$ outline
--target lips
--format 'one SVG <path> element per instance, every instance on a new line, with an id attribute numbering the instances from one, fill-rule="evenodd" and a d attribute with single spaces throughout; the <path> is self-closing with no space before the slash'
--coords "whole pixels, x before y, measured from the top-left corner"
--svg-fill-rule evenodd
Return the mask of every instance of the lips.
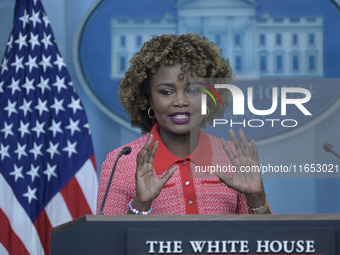
<path id="1" fill-rule="evenodd" d="M 173 113 L 169 115 L 171 120 L 175 123 L 178 124 L 184 124 L 190 121 L 190 112 L 176 112 L 174 113 Z"/>

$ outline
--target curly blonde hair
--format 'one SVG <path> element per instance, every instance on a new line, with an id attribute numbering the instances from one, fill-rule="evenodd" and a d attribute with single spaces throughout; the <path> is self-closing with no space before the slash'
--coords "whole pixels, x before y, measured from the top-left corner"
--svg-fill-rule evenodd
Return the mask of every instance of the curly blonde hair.
<path id="1" fill-rule="evenodd" d="M 222 50 L 214 43 L 209 41 L 206 37 L 192 33 L 182 34 L 183 35 L 166 34 L 154 37 L 145 43 L 140 50 L 130 61 L 131 65 L 120 82 L 120 87 L 118 91 L 119 96 L 119 100 L 128 116 L 131 120 L 132 127 L 140 127 L 143 133 L 150 132 L 153 125 L 157 122 L 156 118 L 149 118 L 147 113 L 150 106 L 150 84 L 151 76 L 156 73 L 160 66 L 172 66 L 178 63 L 182 65 L 179 79 L 184 79 L 188 74 L 204 78 L 232 78 L 233 72 L 228 60 L 226 60 L 221 56 Z M 208 123 L 212 123 L 213 119 L 223 117 L 224 111 L 224 107 L 216 107 L 209 97 L 207 104 L 209 109 L 214 109 L 201 123 L 202 128 Z M 222 102 L 229 104 L 230 100 L 229 90 L 217 90 Z"/>

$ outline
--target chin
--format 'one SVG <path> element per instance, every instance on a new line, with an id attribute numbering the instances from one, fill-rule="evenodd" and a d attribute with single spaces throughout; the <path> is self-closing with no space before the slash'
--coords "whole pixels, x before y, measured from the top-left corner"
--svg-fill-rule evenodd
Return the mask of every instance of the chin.
<path id="1" fill-rule="evenodd" d="M 173 134 L 174 133 L 180 135 L 182 135 L 189 134 L 191 130 L 189 125 L 180 125 L 171 130 Z"/>
<path id="2" fill-rule="evenodd" d="M 176 125 L 173 130 L 175 131 L 172 133 L 176 133 L 181 135 L 188 134 L 193 131 L 198 129 L 199 125 L 199 124 L 196 125 L 188 123 L 184 125 Z"/>

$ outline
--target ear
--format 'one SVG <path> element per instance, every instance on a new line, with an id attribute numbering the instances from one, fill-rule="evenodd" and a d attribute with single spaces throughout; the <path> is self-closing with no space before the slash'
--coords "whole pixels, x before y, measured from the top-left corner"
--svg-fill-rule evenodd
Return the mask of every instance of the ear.
<path id="1" fill-rule="evenodd" d="M 152 110 L 154 109 L 153 104 L 153 102 L 151 96 L 150 96 L 148 100 L 149 102 L 149 104 Z"/>

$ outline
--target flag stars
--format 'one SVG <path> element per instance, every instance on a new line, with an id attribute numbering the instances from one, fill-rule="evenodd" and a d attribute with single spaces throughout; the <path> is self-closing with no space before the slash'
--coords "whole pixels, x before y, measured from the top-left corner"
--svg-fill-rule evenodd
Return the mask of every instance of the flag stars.
<path id="1" fill-rule="evenodd" d="M 30 172 L 29 170 L 26 174 L 31 176 L 31 180 L 33 183 L 36 177 L 39 178 L 40 178 L 40 176 L 38 172 L 39 172 L 39 166 L 35 167 L 33 166 L 35 165 L 31 164 L 30 168 Z"/>
<path id="2" fill-rule="evenodd" d="M 14 95 L 15 91 L 19 91 L 20 92 L 19 84 L 20 82 L 19 78 L 18 80 L 15 80 L 12 76 L 12 83 L 7 87 L 10 88 L 12 91 L 12 95 Z"/>
<path id="3" fill-rule="evenodd" d="M 75 148 L 76 148 L 77 142 L 71 143 L 68 139 L 67 141 L 67 145 L 64 149 L 63 147 L 63 151 L 69 152 L 68 153 L 68 154 L 69 159 L 72 155 L 73 154 L 77 154 L 77 152 Z"/>
<path id="4" fill-rule="evenodd" d="M 23 194 L 23 196 L 28 198 L 28 202 L 29 204 L 31 203 L 33 199 L 37 200 L 37 198 L 35 194 L 36 194 L 37 188 L 36 186 L 34 189 L 31 189 L 28 185 L 27 187 L 27 192 Z"/>
<path id="5" fill-rule="evenodd" d="M 70 129 L 72 137 L 75 131 L 79 131 L 79 132 L 81 131 L 79 127 L 78 127 L 80 120 L 75 121 L 75 122 L 71 119 L 69 119 L 69 123 L 70 123 L 67 127 L 66 125 L 66 129 Z"/>
<path id="6" fill-rule="evenodd" d="M 64 62 L 62 57 L 58 54 L 57 55 L 57 60 L 53 63 L 58 66 L 58 70 L 61 71 L 62 67 L 66 67 L 65 63 Z"/>
<path id="7" fill-rule="evenodd" d="M 48 48 L 48 46 L 52 46 L 51 39 L 51 34 L 48 35 L 48 37 L 44 31 L 43 35 L 43 39 L 41 41 L 42 44 L 44 44 L 46 51 Z"/>
<path id="8" fill-rule="evenodd" d="M 68 105 L 69 108 L 72 108 L 73 112 L 74 115 L 76 113 L 77 109 L 82 110 L 82 108 L 80 104 L 80 100 L 79 97 L 76 101 L 73 96 L 72 98 L 71 96 L 71 103 L 69 104 Z"/>
<path id="9" fill-rule="evenodd" d="M 28 45 L 26 41 L 26 39 L 27 35 L 23 36 L 21 32 L 19 33 L 19 37 L 16 41 L 15 39 L 15 43 L 19 45 L 19 49 L 20 51 L 22 47 L 25 46 L 27 47 Z"/>
<path id="10" fill-rule="evenodd" d="M 5 56 L 1 65 L 1 73 L 2 75 L 4 71 L 8 71 L 9 70 L 7 66 L 8 62 L 8 60 Z"/>
<path id="11" fill-rule="evenodd" d="M 24 116 L 26 117 L 26 115 L 28 112 L 32 112 L 32 110 L 30 106 L 32 102 L 32 101 L 27 102 L 25 98 L 23 101 L 23 104 L 18 108 L 24 112 Z"/>
<path id="12" fill-rule="evenodd" d="M 15 195 L 25 209 L 39 205 L 39 210 L 34 210 L 28 215 L 35 219 L 35 214 L 41 212 L 54 194 L 61 191 L 62 187 L 53 184 L 59 183 L 64 184 L 63 178 L 68 176 L 62 176 L 62 171 L 67 170 L 73 171 L 73 165 L 64 165 L 69 161 L 77 160 L 79 155 L 83 161 L 89 158 L 81 152 L 88 146 L 93 147 L 87 139 L 81 141 L 75 138 L 83 134 L 87 137 L 87 132 L 83 126 L 84 108 L 75 92 L 66 69 L 66 60 L 62 58 L 56 47 L 55 39 L 51 29 L 50 22 L 43 10 L 39 0 L 24 0 L 30 3 L 18 13 L 8 44 L 5 55 L 0 63 L 0 107 L 3 112 L 0 113 L 0 165 L 7 165 L 4 170 L 10 185 L 16 190 Z M 58 165 L 64 164 L 63 169 Z"/>
<path id="13" fill-rule="evenodd" d="M 56 82 L 53 84 L 52 85 L 56 87 L 57 87 L 58 93 L 60 93 L 61 89 L 67 89 L 67 88 L 64 82 L 65 78 L 64 76 L 62 79 L 57 76 L 56 77 Z"/>
<path id="14" fill-rule="evenodd" d="M 60 120 L 57 124 L 54 119 L 53 121 L 52 119 L 52 124 L 48 129 L 53 133 L 53 137 L 55 137 L 58 132 L 62 134 L 63 132 L 61 128 L 60 129 L 61 122 Z"/>
<path id="15" fill-rule="evenodd" d="M 29 72 L 31 72 L 33 68 L 37 68 L 38 70 L 38 66 L 36 62 L 37 57 L 32 58 L 29 54 L 28 58 L 30 59 L 24 64 L 29 67 Z"/>
<path id="16" fill-rule="evenodd" d="M 4 109 L 8 112 L 8 117 L 10 117 L 12 113 L 17 113 L 17 111 L 15 107 L 16 107 L 16 103 L 18 102 L 14 101 L 12 104 L 10 100 L 8 100 L 8 104 L 7 105 Z"/>
<path id="17" fill-rule="evenodd" d="M 22 165 L 19 169 L 14 163 L 14 170 L 8 174 L 14 176 L 14 179 L 16 183 L 19 178 L 23 178 L 24 180 L 24 176 L 22 174 L 23 167 Z"/>
<path id="18" fill-rule="evenodd" d="M 25 28 L 25 27 L 29 22 L 29 15 L 28 15 L 26 10 L 25 9 L 24 14 L 23 16 L 18 19 L 23 22 L 23 28 Z"/>
<path id="19" fill-rule="evenodd" d="M 31 31 L 30 35 L 30 39 L 29 42 L 31 46 L 32 50 L 34 50 L 35 46 L 38 46 L 39 48 L 40 44 L 40 43 L 38 39 L 39 34 L 34 35 Z"/>
<path id="20" fill-rule="evenodd" d="M 27 157 L 26 149 L 27 145 L 28 144 L 20 145 L 20 143 L 17 143 L 17 148 L 14 152 L 17 154 L 18 158 L 18 160 L 20 160 L 22 156 L 26 156 Z"/>
<path id="21" fill-rule="evenodd" d="M 33 154 L 34 154 L 34 160 L 36 160 L 39 154 L 41 156 L 43 155 L 41 151 L 42 147 L 42 144 L 39 145 L 39 146 L 35 143 L 37 142 L 34 142 L 33 147 L 29 152 Z"/>
<path id="22" fill-rule="evenodd" d="M 18 58 L 17 54 L 15 57 L 15 62 L 12 63 L 11 66 L 15 66 L 15 67 L 16 72 L 15 70 L 16 74 L 20 68 L 24 69 L 23 63 L 22 62 L 24 57 Z"/>
<path id="23" fill-rule="evenodd" d="M 50 22 L 46 14 L 44 12 L 43 19 L 45 26 L 45 27 L 49 26 L 47 25 L 50 24 Z"/>
<path id="24" fill-rule="evenodd" d="M 37 84 L 37 88 L 38 87 L 41 89 L 42 93 L 43 95 L 45 91 L 45 89 L 51 90 L 50 86 L 48 85 L 49 81 L 49 78 L 46 79 L 46 81 L 42 75 L 40 78 L 40 82 L 41 83 Z"/>
<path id="25" fill-rule="evenodd" d="M 48 67 L 52 68 L 52 64 L 50 63 L 51 59 L 51 56 L 46 57 L 45 55 L 42 55 L 42 61 L 38 63 L 43 67 L 44 72 L 46 72 L 46 70 Z"/>
<path id="26" fill-rule="evenodd" d="M 7 138 L 7 136 L 10 135 L 14 136 L 13 131 L 12 133 L 12 128 L 13 124 L 12 122 L 9 126 L 5 120 L 4 124 L 4 128 L 0 130 L 2 131 L 0 132 L 3 132 L 6 140 Z"/>
<path id="27" fill-rule="evenodd" d="M 57 98 L 54 98 L 54 104 L 50 106 L 51 108 L 55 110 L 57 116 L 59 112 L 60 111 L 65 111 L 64 107 L 63 106 L 64 99 L 61 99 L 59 102 Z"/>
<path id="28" fill-rule="evenodd" d="M 60 154 L 58 150 L 59 143 L 53 144 L 50 140 L 49 144 L 49 148 L 46 150 L 50 155 L 51 159 L 53 159 L 55 154 L 61 155 Z"/>
<path id="29" fill-rule="evenodd" d="M 33 10 L 32 15 L 29 19 L 31 21 L 32 21 L 34 29 L 37 23 L 41 23 L 41 19 L 39 17 L 40 12 L 39 10 L 36 14 L 35 11 L 35 10 Z"/>
<path id="30" fill-rule="evenodd" d="M 89 123 L 86 123 L 83 127 L 88 129 L 88 134 L 90 135 L 91 134 L 90 129 Z"/>
<path id="31" fill-rule="evenodd" d="M 0 150 L 1 160 L 3 161 L 5 157 L 11 158 L 10 157 L 10 156 L 8 152 L 10 146 L 8 144 L 5 148 L 1 142 L 0 146 Z"/>
<path id="32" fill-rule="evenodd" d="M 7 52 L 11 51 L 10 50 L 13 46 L 13 37 L 11 34 L 9 41 L 8 40 L 7 45 L 8 49 Z"/>
<path id="33" fill-rule="evenodd" d="M 35 86 L 34 88 L 33 84 L 35 80 L 34 78 L 31 80 L 30 81 L 28 77 L 25 78 L 25 82 L 22 86 L 25 90 L 26 88 L 26 93 L 29 94 L 30 90 L 35 90 Z"/>
<path id="34" fill-rule="evenodd" d="M 50 181 L 52 177 L 53 176 L 57 178 L 58 177 L 56 173 L 55 174 L 56 166 L 57 165 L 51 166 L 48 162 L 47 165 L 47 169 L 44 171 L 43 172 L 47 177 L 48 181 Z"/>
<path id="35" fill-rule="evenodd" d="M 62 171 L 67 170 L 73 171 L 72 159 L 78 160 L 78 155 L 83 161 L 90 159 L 83 152 L 87 146 L 93 147 L 88 139 L 74 139 L 79 136 L 87 136 L 87 130 L 83 129 L 84 108 L 71 86 L 70 77 L 67 72 L 66 65 L 66 60 L 62 58 L 56 46 L 55 38 L 51 30 L 50 22 L 43 10 L 41 4 L 41 0 L 25 0 L 21 2 L 31 2 L 20 9 L 8 42 L 5 54 L 0 64 L 0 164 L 10 187 L 17 192 L 13 194 L 21 203 L 22 208 L 29 211 L 29 216 L 33 219 L 50 201 L 54 194 L 62 191 L 63 187 L 55 184 L 65 184 L 64 179 L 73 176 L 62 176 Z M 29 210 L 39 205 L 39 210 Z"/>
<path id="36" fill-rule="evenodd" d="M 36 108 L 39 112 L 39 116 L 41 116 L 42 115 L 44 111 L 48 112 L 48 109 L 46 105 L 47 103 L 47 99 L 44 101 L 42 101 L 39 97 L 38 101 L 38 105 L 35 106 L 35 110 Z"/>
<path id="37" fill-rule="evenodd" d="M 37 136 L 37 138 L 39 138 L 41 133 L 45 134 L 45 132 L 44 128 L 45 122 L 39 123 L 38 119 L 37 121 L 36 119 L 36 125 L 33 129 L 32 127 L 32 131 L 36 132 Z"/>
<path id="38" fill-rule="evenodd" d="M 19 126 L 18 130 L 21 134 L 21 138 L 23 138 L 26 133 L 29 134 L 30 134 L 30 132 L 28 128 L 29 124 L 29 123 L 28 121 L 25 125 L 23 121 L 20 121 L 20 128 Z"/>

